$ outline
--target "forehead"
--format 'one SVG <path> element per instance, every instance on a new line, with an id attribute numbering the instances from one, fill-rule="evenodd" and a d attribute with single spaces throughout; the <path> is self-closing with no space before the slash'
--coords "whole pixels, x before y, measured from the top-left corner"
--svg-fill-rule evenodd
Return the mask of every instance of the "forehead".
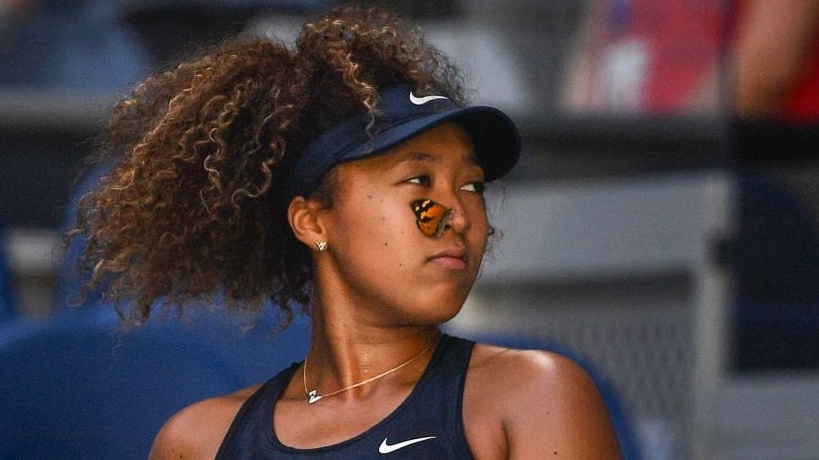
<path id="1" fill-rule="evenodd" d="M 352 163 L 370 164 L 374 166 L 388 167 L 396 163 L 411 162 L 446 163 L 461 164 L 467 166 L 477 166 L 478 162 L 471 139 L 464 129 L 454 123 L 446 123 L 430 129 L 405 141 L 381 154 L 372 156 Z"/>

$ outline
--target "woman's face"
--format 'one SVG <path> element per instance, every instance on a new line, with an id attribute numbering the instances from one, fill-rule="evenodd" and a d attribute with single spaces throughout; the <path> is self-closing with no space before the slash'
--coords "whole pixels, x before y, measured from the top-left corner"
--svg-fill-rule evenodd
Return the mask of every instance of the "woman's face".
<path id="1" fill-rule="evenodd" d="M 339 165 L 334 172 L 335 193 L 333 206 L 319 212 L 326 229 L 329 250 L 318 258 L 316 276 L 323 287 L 332 286 L 334 296 L 340 295 L 355 307 L 356 314 L 365 314 L 373 321 L 404 322 L 408 324 L 436 324 L 450 319 L 459 311 L 478 273 L 486 246 L 488 227 L 483 191 L 483 171 L 476 163 L 470 139 L 458 125 L 449 123 L 434 128 L 411 139 L 384 154 Z M 438 236 L 428 236 L 419 229 L 411 203 L 422 199 L 430 199 L 452 210 L 451 218 Z M 332 302 L 340 299 L 324 299 Z"/>

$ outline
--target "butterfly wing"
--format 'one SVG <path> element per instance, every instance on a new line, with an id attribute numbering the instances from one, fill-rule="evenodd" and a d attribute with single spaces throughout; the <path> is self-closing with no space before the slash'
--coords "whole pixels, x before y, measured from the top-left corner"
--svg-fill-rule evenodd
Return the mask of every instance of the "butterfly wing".
<path id="1" fill-rule="evenodd" d="M 411 207 L 416 217 L 416 225 L 426 237 L 438 237 L 443 231 L 451 218 L 452 210 L 430 199 L 420 199 L 412 202 Z"/>

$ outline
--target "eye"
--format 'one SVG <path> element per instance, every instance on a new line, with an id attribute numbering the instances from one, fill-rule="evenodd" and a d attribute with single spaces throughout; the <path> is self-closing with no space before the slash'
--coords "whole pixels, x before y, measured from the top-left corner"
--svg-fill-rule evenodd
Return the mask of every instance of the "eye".
<path id="1" fill-rule="evenodd" d="M 470 182 L 463 185 L 460 189 L 464 191 L 472 192 L 480 194 L 483 194 L 485 190 L 485 183 L 481 181 L 476 181 L 474 182 Z"/>
<path id="2" fill-rule="evenodd" d="M 416 176 L 409 179 L 406 182 L 418 185 L 427 186 L 429 186 L 431 183 L 429 176 L 423 175 L 419 175 L 421 176 Z"/>

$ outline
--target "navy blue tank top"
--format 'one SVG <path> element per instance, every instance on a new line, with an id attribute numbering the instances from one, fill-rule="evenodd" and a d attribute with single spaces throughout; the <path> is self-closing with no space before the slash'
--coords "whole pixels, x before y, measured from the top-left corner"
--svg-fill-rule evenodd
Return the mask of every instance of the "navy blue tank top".
<path id="1" fill-rule="evenodd" d="M 216 456 L 216 460 L 257 459 L 321 459 L 325 460 L 374 459 L 472 459 L 466 439 L 462 416 L 463 394 L 466 374 L 474 343 L 464 339 L 444 335 L 423 375 L 407 398 L 394 412 L 365 432 L 341 443 L 315 449 L 294 449 L 281 443 L 274 432 L 273 415 L 275 404 L 300 364 L 295 363 L 268 381 L 243 404 L 232 424 Z"/>

